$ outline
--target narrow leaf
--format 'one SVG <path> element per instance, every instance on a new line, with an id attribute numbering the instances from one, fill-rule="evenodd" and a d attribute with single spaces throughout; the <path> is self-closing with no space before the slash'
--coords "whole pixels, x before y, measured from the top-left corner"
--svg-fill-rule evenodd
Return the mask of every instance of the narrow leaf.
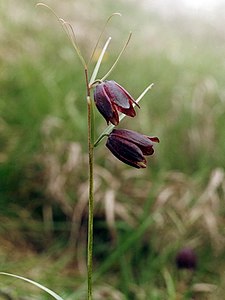
<path id="1" fill-rule="evenodd" d="M 106 51 L 111 40 L 111 37 L 109 37 L 104 46 L 99 57 L 95 67 L 92 74 L 89 84 L 90 85 L 94 82 L 98 73 L 102 60 Z"/>
<path id="2" fill-rule="evenodd" d="M 110 69 L 101 80 L 102 81 L 104 81 L 110 74 L 113 70 L 117 64 L 120 58 L 127 47 L 131 38 L 132 34 L 131 31 L 130 33 L 127 40 L 124 45 L 116 60 Z"/>
<path id="3" fill-rule="evenodd" d="M 61 23 L 66 33 L 74 48 L 81 62 L 85 69 L 86 67 L 86 63 L 83 57 L 76 41 L 76 38 L 74 30 L 72 26 L 69 22 L 67 22 L 61 18 L 60 19 Z"/>
<path id="4" fill-rule="evenodd" d="M 86 67 L 86 63 L 77 44 L 74 31 L 72 25 L 68 22 L 67 22 L 58 16 L 54 10 L 49 6 L 48 5 L 41 2 L 39 3 L 37 3 L 36 6 L 42 6 L 46 8 L 51 11 L 51 12 L 57 19 L 60 23 L 62 27 L 66 33 L 72 44 L 81 62 L 85 69 Z"/>
<path id="5" fill-rule="evenodd" d="M 166 268 L 163 272 L 164 279 L 166 283 L 167 291 L 168 295 L 168 299 L 176 299 L 176 292 L 174 283 L 173 279 L 171 275 L 167 269 Z"/>
<path id="6" fill-rule="evenodd" d="M 119 13 L 112 13 L 114 14 L 110 15 L 103 27 L 103 28 L 99 36 L 94 48 L 89 60 L 88 65 L 90 64 L 92 60 L 97 48 L 101 38 L 105 30 L 107 25 L 112 18 L 112 17 L 117 16 L 121 16 L 119 17 L 123 16 Z"/>
<path id="7" fill-rule="evenodd" d="M 154 83 L 151 83 L 142 93 L 137 99 L 136 102 L 138 103 L 145 95 L 149 90 L 153 87 Z"/>
<path id="8" fill-rule="evenodd" d="M 57 300 L 65 300 L 62 298 L 54 292 L 46 287 L 34 281 L 24 277 L 9 273 L 1 272 L 0 271 L 0 275 L 4 275 L 16 278 L 22 280 L 31 284 L 46 292 L 50 295 Z"/>

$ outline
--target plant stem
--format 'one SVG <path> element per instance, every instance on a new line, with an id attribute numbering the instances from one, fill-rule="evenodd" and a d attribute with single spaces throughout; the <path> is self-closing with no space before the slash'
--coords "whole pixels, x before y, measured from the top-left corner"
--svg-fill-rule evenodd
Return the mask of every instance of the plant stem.
<path id="1" fill-rule="evenodd" d="M 85 70 L 86 87 L 87 91 L 87 103 L 88 125 L 88 143 L 89 165 L 89 194 L 88 217 L 88 234 L 87 257 L 87 262 L 88 284 L 88 300 L 92 300 L 92 284 L 93 262 L 93 220 L 94 200 L 94 180 L 93 175 L 94 159 L 94 147 L 92 141 L 93 139 L 92 134 L 93 136 L 92 119 L 92 102 L 90 96 L 90 89 L 88 79 L 88 71 L 86 68 Z"/>

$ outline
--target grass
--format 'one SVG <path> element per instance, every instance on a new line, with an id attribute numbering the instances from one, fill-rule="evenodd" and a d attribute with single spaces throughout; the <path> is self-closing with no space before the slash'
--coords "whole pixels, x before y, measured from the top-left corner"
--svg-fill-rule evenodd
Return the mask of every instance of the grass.
<path id="1" fill-rule="evenodd" d="M 96 150 L 95 234 L 95 299 L 192 299 L 217 299 L 222 296 L 225 285 L 224 268 L 224 181 L 225 175 L 224 86 L 223 57 L 224 41 L 207 27 L 200 36 L 178 30 L 186 22 L 164 24 L 163 20 L 154 15 L 149 25 L 149 17 L 139 8 L 130 6 L 127 12 L 121 3 L 124 19 L 112 22 L 111 29 L 114 44 L 105 59 L 102 74 L 109 69 L 122 44 L 132 22 L 134 7 L 136 12 L 137 21 L 141 22 L 130 45 L 112 76 L 136 98 L 151 81 L 155 83 L 154 87 L 143 100 L 135 122 L 127 117 L 120 126 L 159 136 L 161 141 L 146 170 L 135 170 L 117 162 L 103 146 Z M 0 212 L 0 270 L 28 277 L 49 287 L 66 299 L 85 299 L 87 192 L 86 108 L 83 91 L 84 84 L 82 71 L 70 45 L 58 24 L 44 10 L 38 11 L 24 1 L 15 9 L 13 1 L 1 5 L 1 34 L 0 67 L 1 112 L 0 119 Z M 97 34 L 95 28 L 100 28 L 109 8 L 103 6 L 101 15 L 95 7 L 95 14 L 88 20 L 82 9 L 74 12 L 78 26 L 79 39 L 85 52 L 89 52 L 89 44 Z M 0 278 L 0 297 L 16 299 L 48 299 L 48 297 L 26 284 L 11 279 Z M 198 268 L 194 273 L 177 270 L 174 261 L 177 251 L 184 246 L 193 247 L 198 256 Z M 96 126 L 99 132 L 106 126 L 96 111 Z M 61 10 L 65 5 L 56 4 L 56 9 Z M 196 21 L 199 29 L 204 28 L 200 21 Z M 65 14 L 69 14 L 69 3 L 65 8 Z M 12 16 L 12 7 L 16 10 Z M 152 47 L 145 47 L 146 42 Z"/>

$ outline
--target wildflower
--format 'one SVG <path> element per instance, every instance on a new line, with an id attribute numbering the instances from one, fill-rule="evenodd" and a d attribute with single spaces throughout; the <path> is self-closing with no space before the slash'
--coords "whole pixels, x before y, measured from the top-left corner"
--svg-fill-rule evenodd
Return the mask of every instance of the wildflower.
<path id="1" fill-rule="evenodd" d="M 146 168 L 146 160 L 144 156 L 152 155 L 154 152 L 153 146 L 155 142 L 159 143 L 159 139 L 156 137 L 150 137 L 130 130 L 124 129 L 115 129 L 109 134 L 106 146 L 112 153 L 115 156 L 120 160 L 125 163 L 136 168 Z"/>
<path id="2" fill-rule="evenodd" d="M 113 125 L 118 125 L 119 121 L 119 117 L 118 112 L 124 113 L 124 114 L 133 118 L 136 114 L 133 105 L 134 102 L 139 108 L 139 106 L 126 90 L 113 80 L 109 81 L 105 81 L 97 85 L 94 92 L 94 100 L 97 108 L 106 120 L 108 125 L 110 121 Z"/>
<path id="3" fill-rule="evenodd" d="M 180 269 L 195 269 L 197 265 L 197 258 L 195 252 L 190 248 L 182 248 L 178 253 L 176 257 L 176 264 L 179 270 Z"/>

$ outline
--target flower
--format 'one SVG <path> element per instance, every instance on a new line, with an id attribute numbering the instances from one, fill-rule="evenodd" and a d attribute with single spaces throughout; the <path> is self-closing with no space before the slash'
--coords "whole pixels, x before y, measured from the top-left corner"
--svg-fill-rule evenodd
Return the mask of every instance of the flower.
<path id="1" fill-rule="evenodd" d="M 153 146 L 155 142 L 159 143 L 159 139 L 156 137 L 150 137 L 136 132 L 131 130 L 123 129 L 114 129 L 109 135 L 107 141 L 106 146 L 112 153 L 115 156 L 120 160 L 125 163 L 136 168 L 146 168 L 146 160 L 144 155 L 152 155 L 154 152 Z"/>
<path id="2" fill-rule="evenodd" d="M 190 248 L 183 248 L 177 253 L 176 258 L 176 264 L 178 269 L 196 269 L 197 263 L 197 258 L 195 252 Z"/>
<path id="3" fill-rule="evenodd" d="M 108 125 L 110 121 L 114 125 L 118 125 L 119 121 L 119 117 L 118 112 L 123 113 L 128 116 L 133 117 L 136 115 L 133 105 L 133 103 L 139 106 L 126 90 L 113 80 L 109 80 L 111 81 L 106 81 L 102 82 L 96 86 L 94 93 L 94 100 L 97 108 L 102 115 L 106 120 Z"/>

